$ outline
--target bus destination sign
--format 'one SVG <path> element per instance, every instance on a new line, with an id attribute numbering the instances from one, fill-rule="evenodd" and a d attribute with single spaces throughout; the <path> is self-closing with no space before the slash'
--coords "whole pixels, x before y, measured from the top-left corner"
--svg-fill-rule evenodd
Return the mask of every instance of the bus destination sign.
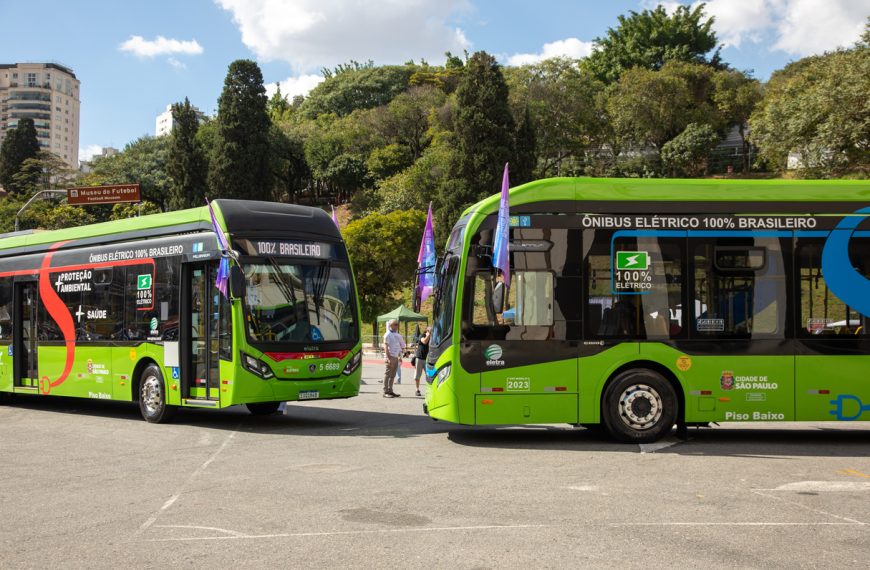
<path id="1" fill-rule="evenodd" d="M 321 259 L 330 257 L 331 249 L 329 244 L 313 242 L 283 241 L 285 240 L 250 240 L 250 246 L 247 248 L 252 255 L 268 257 L 296 257 Z"/>
<path id="2" fill-rule="evenodd" d="M 111 185 L 92 187 L 81 187 L 71 188 L 67 190 L 68 205 L 91 205 L 125 203 L 137 203 L 141 201 L 140 185 L 136 183 L 134 184 L 127 184 Z"/>

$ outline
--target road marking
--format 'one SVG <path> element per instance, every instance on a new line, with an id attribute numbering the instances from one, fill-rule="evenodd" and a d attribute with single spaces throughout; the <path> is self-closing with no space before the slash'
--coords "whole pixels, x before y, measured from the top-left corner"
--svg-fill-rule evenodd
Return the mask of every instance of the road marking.
<path id="1" fill-rule="evenodd" d="M 861 477 L 870 479 L 870 475 L 866 474 L 850 468 L 851 469 L 846 469 L 835 472 L 841 475 Z"/>
<path id="2" fill-rule="evenodd" d="M 224 440 L 217 450 L 202 464 L 201 464 L 163 505 L 163 506 L 141 525 L 137 533 L 138 534 L 146 530 L 156 522 L 160 515 L 172 506 L 178 499 L 191 482 L 193 482 L 217 457 L 227 446 L 237 433 L 245 421 L 243 419 Z"/>
<path id="3" fill-rule="evenodd" d="M 155 525 L 154 528 L 167 528 L 186 529 L 209 530 L 220 532 L 239 538 L 248 536 L 243 533 L 231 530 L 215 527 L 188 525 Z"/>
<path id="4" fill-rule="evenodd" d="M 752 493 L 786 503 L 812 512 L 844 521 L 853 524 L 865 526 L 867 523 L 847 517 L 845 517 L 810 507 L 804 504 L 784 498 L 780 495 L 773 495 L 761 492 L 765 490 L 754 489 Z M 775 491 L 779 489 L 773 489 L 769 491 Z"/>
<path id="5" fill-rule="evenodd" d="M 669 437 L 653 443 L 645 444 L 638 444 L 640 449 L 640 454 L 654 453 L 660 450 L 682 443 L 682 440 L 673 437 Z"/>
<path id="6" fill-rule="evenodd" d="M 580 491 L 587 492 L 596 491 L 597 487 L 589 485 L 579 485 L 573 486 L 564 487 L 564 489 L 576 491 Z"/>
<path id="7" fill-rule="evenodd" d="M 149 539 L 150 542 L 172 542 L 218 540 L 257 539 L 291 538 L 302 537 L 323 537 L 353 535 L 389 534 L 408 533 L 414 533 L 438 531 L 500 530 L 532 529 L 543 528 L 550 528 L 554 525 L 483 525 L 479 526 L 445 527 L 427 527 L 421 528 L 399 529 L 358 530 L 350 531 L 332 531 L 288 533 L 257 535 L 245 535 L 241 533 L 237 535 L 227 536 L 201 537 L 178 537 Z M 190 527 L 194 528 L 208 528 L 206 527 Z"/>
<path id="8" fill-rule="evenodd" d="M 870 491 L 870 482 L 848 481 L 800 481 L 781 485 L 772 489 L 757 489 L 761 491 L 781 491 L 804 492 L 853 492 Z"/>
<path id="9" fill-rule="evenodd" d="M 390 529 L 285 533 L 250 535 L 222 529 L 213 529 L 228 534 L 223 536 L 191 537 L 175 537 L 147 539 L 148 542 L 182 542 L 236 540 L 251 540 L 285 538 L 333 537 L 338 536 L 417 533 L 460 531 L 510 530 L 557 528 L 563 529 L 569 526 L 603 528 L 646 527 L 844 527 L 868 526 L 861 521 L 847 522 L 779 522 L 765 521 L 721 522 L 657 522 L 595 523 L 571 525 L 493 525 L 450 527 L 433 527 Z M 212 527 L 188 526 L 156 527 L 157 528 L 181 528 L 208 529 Z"/>

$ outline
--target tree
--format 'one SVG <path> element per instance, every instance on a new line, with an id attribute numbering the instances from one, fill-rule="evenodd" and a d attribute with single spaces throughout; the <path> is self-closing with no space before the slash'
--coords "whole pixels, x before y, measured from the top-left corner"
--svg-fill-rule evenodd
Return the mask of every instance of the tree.
<path id="1" fill-rule="evenodd" d="M 258 65 L 250 60 L 236 60 L 230 64 L 223 90 L 218 102 L 217 126 L 214 153 L 210 158 L 208 176 L 208 185 L 215 198 L 236 198 L 258 200 L 268 200 L 272 199 L 273 179 L 270 156 L 269 132 L 271 123 L 266 110 L 266 99 L 262 73 Z"/>
<path id="2" fill-rule="evenodd" d="M 374 67 L 372 64 L 362 65 L 351 65 L 340 66 L 333 71 L 324 70 L 325 80 L 313 89 L 300 107 L 300 112 L 309 119 L 325 114 L 332 113 L 340 117 L 347 115 L 358 109 L 371 109 L 387 103 L 400 93 L 404 92 L 408 87 L 410 78 L 416 69 L 414 65 Z"/>
<path id="3" fill-rule="evenodd" d="M 760 157 L 774 167 L 782 170 L 786 169 L 789 152 L 797 152 L 800 158 L 798 171 L 805 176 L 814 177 L 856 173 L 866 176 L 870 171 L 870 107 L 867 102 L 870 91 L 870 47 L 860 43 L 854 48 L 806 58 L 793 63 L 774 73 L 767 85 L 765 96 L 750 118 L 750 139 L 758 147 Z"/>
<path id="4" fill-rule="evenodd" d="M 583 63 L 598 79 L 607 83 L 616 82 L 626 70 L 636 67 L 652 70 L 661 69 L 668 61 L 679 61 L 706 64 L 718 69 L 723 67 L 719 54 L 719 47 L 708 59 L 707 54 L 717 46 L 717 37 L 712 28 L 713 18 L 704 19 L 705 4 L 701 3 L 693 7 L 679 6 L 670 16 L 661 4 L 652 10 L 645 10 L 640 13 L 630 11 L 629 16 L 618 16 L 619 26 L 609 29 L 605 37 L 595 39 L 595 50 Z"/>
<path id="5" fill-rule="evenodd" d="M 510 89 L 510 101 L 514 116 L 520 116 L 528 109 L 535 134 L 538 162 L 536 166 L 538 177 L 577 175 L 583 173 L 583 164 L 589 151 L 600 146 L 605 128 L 605 115 L 599 104 L 600 95 L 604 86 L 586 70 L 580 68 L 576 60 L 565 58 L 552 58 L 533 65 L 505 69 L 505 76 Z"/>
<path id="6" fill-rule="evenodd" d="M 508 105 L 508 88 L 501 71 L 501 67 L 493 56 L 481 51 L 472 55 L 467 64 L 465 73 L 456 89 L 457 107 L 455 123 L 456 160 L 453 178 L 457 179 L 457 184 L 446 187 L 439 197 L 439 218 L 445 223 L 452 225 L 465 207 L 484 197 L 499 191 L 504 164 L 515 158 L 515 123 Z"/>
<path id="7" fill-rule="evenodd" d="M 139 183 L 143 199 L 156 204 L 163 210 L 167 209 L 172 180 L 168 172 L 170 138 L 145 136 L 130 143 L 119 154 L 109 157 L 99 157 L 94 160 L 92 172 L 82 178 L 82 183 L 89 185 Z"/>
<path id="8" fill-rule="evenodd" d="M 393 308 L 394 298 L 401 289 L 413 282 L 417 263 L 417 249 L 414 244 L 419 244 L 425 222 L 426 215 L 420 210 L 393 211 L 388 214 L 374 213 L 348 224 L 342 233 L 353 263 L 363 321 L 374 322 L 378 315 Z"/>
<path id="9" fill-rule="evenodd" d="M 26 187 L 34 182 L 31 177 L 15 180 L 15 176 L 19 173 L 24 162 L 28 159 L 36 158 L 40 150 L 33 118 L 24 118 L 19 120 L 16 128 L 8 131 L 0 150 L 0 184 L 11 193 L 22 192 Z"/>
<path id="10" fill-rule="evenodd" d="M 763 96 L 763 89 L 760 83 L 743 72 L 731 70 L 724 70 L 716 73 L 713 77 L 715 87 L 713 98 L 716 107 L 728 126 L 737 126 L 741 140 L 741 148 L 743 172 L 748 173 L 750 168 L 749 151 L 749 145 L 746 129 L 751 114 Z"/>
<path id="11" fill-rule="evenodd" d="M 168 173 L 172 180 L 168 202 L 168 209 L 173 210 L 184 209 L 203 205 L 207 190 L 207 164 L 202 147 L 196 137 L 199 125 L 196 111 L 185 97 L 184 103 L 172 104 L 173 129 L 170 135 L 170 144 L 167 168 Z"/>
<path id="12" fill-rule="evenodd" d="M 720 138 L 716 131 L 710 125 L 690 123 L 684 131 L 663 145 L 661 152 L 661 158 L 664 166 L 670 170 L 670 176 L 674 177 L 679 176 L 695 177 L 703 175 L 706 171 L 710 154 L 718 143 Z"/>
<path id="13" fill-rule="evenodd" d="M 48 151 L 40 150 L 36 155 L 23 161 L 19 170 L 13 177 L 13 184 L 18 187 L 23 194 L 31 194 L 39 190 L 65 188 L 73 186 L 80 176 L 79 171 L 72 168 L 60 157 Z"/>
<path id="14" fill-rule="evenodd" d="M 516 136 L 516 156 L 513 162 L 513 167 L 511 173 L 511 181 L 513 185 L 519 185 L 534 180 L 534 172 L 537 164 L 536 145 L 536 135 L 535 130 L 528 107 L 526 107 L 521 120 L 518 126 Z"/>
<path id="15" fill-rule="evenodd" d="M 280 84 L 276 85 L 276 91 L 268 101 L 267 104 L 267 111 L 272 121 L 277 122 L 283 120 L 292 109 L 291 105 L 281 93 Z"/>
<path id="16" fill-rule="evenodd" d="M 661 71 L 653 71 L 639 67 L 632 68 L 624 73 L 617 84 L 610 86 L 607 107 L 614 131 L 621 145 L 636 146 L 651 145 L 660 150 L 664 144 L 682 132 L 689 123 L 707 123 L 717 130 L 725 126 L 725 122 L 713 103 L 714 86 L 713 81 L 714 70 L 707 66 L 675 61 L 665 64 Z"/>

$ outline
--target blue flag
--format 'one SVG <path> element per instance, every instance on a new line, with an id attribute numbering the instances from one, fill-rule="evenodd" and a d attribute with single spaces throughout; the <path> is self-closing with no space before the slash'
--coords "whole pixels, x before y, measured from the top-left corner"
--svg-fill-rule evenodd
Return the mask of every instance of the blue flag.
<path id="1" fill-rule="evenodd" d="M 213 228 L 217 238 L 219 248 L 221 249 L 222 253 L 217 273 L 215 287 L 227 298 L 229 298 L 228 290 L 229 274 L 229 258 L 235 254 L 230 250 L 228 240 L 222 229 L 218 223 L 211 203 L 206 198 Z"/>
<path id="2" fill-rule="evenodd" d="M 428 296 L 432 294 L 435 281 L 435 274 L 436 258 L 434 232 L 432 210 L 430 203 L 426 222 L 420 248 L 418 255 L 418 271 L 417 296 L 420 300 L 420 303 L 424 302 Z"/>
<path id="3" fill-rule="evenodd" d="M 508 164 L 506 163 L 504 169 L 503 179 L 497 223 L 493 248 L 493 267 L 501 270 L 506 289 L 510 287 L 510 261 L 508 243 L 509 245 L 509 173 Z"/>

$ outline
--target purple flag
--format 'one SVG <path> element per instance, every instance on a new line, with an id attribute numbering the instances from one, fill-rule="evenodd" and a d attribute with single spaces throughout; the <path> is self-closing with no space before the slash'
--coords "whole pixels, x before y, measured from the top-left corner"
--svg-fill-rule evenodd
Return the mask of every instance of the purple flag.
<path id="1" fill-rule="evenodd" d="M 509 245 L 509 173 L 508 164 L 506 163 L 504 169 L 503 180 L 493 250 L 493 266 L 502 272 L 504 283 L 506 288 L 510 288 L 510 261 L 508 243 Z"/>
<path id="2" fill-rule="evenodd" d="M 211 203 L 206 198 L 213 228 L 217 238 L 218 245 L 222 252 L 217 273 L 215 285 L 218 290 L 227 298 L 229 298 L 228 292 L 229 270 L 229 257 L 233 254 L 230 250 L 228 240 L 222 229 L 218 223 Z"/>
<path id="3" fill-rule="evenodd" d="M 334 206 L 331 206 L 332 210 L 332 220 L 336 226 L 337 227 L 339 227 L 339 224 L 335 213 Z"/>
<path id="4" fill-rule="evenodd" d="M 433 223 L 432 208 L 430 203 L 429 208 L 418 257 L 418 271 L 417 296 L 422 304 L 433 291 L 435 278 L 436 255 Z"/>

